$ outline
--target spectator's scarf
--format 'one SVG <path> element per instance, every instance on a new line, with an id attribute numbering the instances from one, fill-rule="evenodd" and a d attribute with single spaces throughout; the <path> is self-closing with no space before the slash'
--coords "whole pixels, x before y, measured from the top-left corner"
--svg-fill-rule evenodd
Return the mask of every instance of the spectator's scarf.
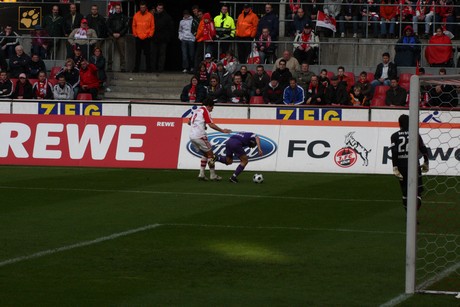
<path id="1" fill-rule="evenodd" d="M 270 47 L 271 43 L 271 36 L 269 35 L 266 37 L 262 36 L 264 35 L 262 33 L 259 38 L 259 40 L 258 44 L 259 48 L 263 46 L 263 47 L 268 48 Z"/>
<path id="2" fill-rule="evenodd" d="M 195 102 L 196 100 L 196 85 L 193 85 L 193 83 L 190 89 L 188 94 L 189 98 L 190 103 L 191 102 Z"/>
<path id="3" fill-rule="evenodd" d="M 37 86 L 36 93 L 37 97 L 43 98 L 43 100 L 46 96 L 48 87 L 48 81 L 46 78 L 44 82 L 37 81 Z"/>
<path id="4" fill-rule="evenodd" d="M 199 81 L 207 81 L 207 71 L 201 71 L 200 69 L 199 76 Z"/>
<path id="5" fill-rule="evenodd" d="M 318 93 L 319 85 L 319 81 L 316 86 L 313 86 L 312 82 L 310 82 L 308 88 L 307 92 L 308 91 L 310 93 Z M 313 91 L 314 89 L 315 91 L 315 92 Z"/>
<path id="6" fill-rule="evenodd" d="M 77 39 L 86 39 L 88 38 L 87 34 L 87 30 L 89 29 L 85 28 L 79 28 L 76 32 L 74 38 Z"/>
<path id="7" fill-rule="evenodd" d="M 308 51 L 310 48 L 309 42 L 311 38 L 312 34 L 311 32 L 308 34 L 302 33 L 301 40 L 302 41 L 301 46 L 302 47 L 304 51 Z"/>

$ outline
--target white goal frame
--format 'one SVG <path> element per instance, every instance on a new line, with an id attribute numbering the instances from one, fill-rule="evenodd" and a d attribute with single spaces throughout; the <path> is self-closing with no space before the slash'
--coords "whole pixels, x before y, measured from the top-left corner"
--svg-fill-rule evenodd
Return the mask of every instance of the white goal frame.
<path id="1" fill-rule="evenodd" d="M 416 292 L 434 294 L 443 294 L 456 295 L 460 292 L 420 290 L 417 290 L 416 279 L 417 243 L 417 202 L 418 180 L 418 167 L 419 163 L 418 148 L 419 122 L 420 100 L 420 83 L 424 80 L 433 80 L 450 79 L 458 80 L 458 86 L 460 86 L 460 75 L 412 75 L 410 82 L 409 119 L 408 170 L 407 208 L 406 237 L 406 267 L 405 290 L 406 294 L 413 294 Z"/>

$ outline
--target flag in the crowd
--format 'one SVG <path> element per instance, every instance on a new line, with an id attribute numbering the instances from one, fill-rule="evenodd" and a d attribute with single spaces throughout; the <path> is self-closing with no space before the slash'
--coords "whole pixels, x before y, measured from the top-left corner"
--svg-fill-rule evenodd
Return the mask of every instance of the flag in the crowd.
<path id="1" fill-rule="evenodd" d="M 318 11 L 317 16 L 316 26 L 318 27 L 322 27 L 327 28 L 333 31 L 334 32 L 336 32 L 336 22 L 335 18 L 332 17 L 327 15 L 323 12 L 322 11 Z"/>
<path id="2" fill-rule="evenodd" d="M 115 14 L 115 6 L 117 5 L 121 5 L 121 2 L 119 1 L 109 1 L 107 8 L 109 16 L 110 14 Z"/>

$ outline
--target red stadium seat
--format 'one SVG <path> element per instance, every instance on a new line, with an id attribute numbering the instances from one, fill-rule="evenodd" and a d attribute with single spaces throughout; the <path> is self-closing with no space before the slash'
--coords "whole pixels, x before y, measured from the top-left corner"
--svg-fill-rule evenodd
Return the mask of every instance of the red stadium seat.
<path id="1" fill-rule="evenodd" d="M 409 91 L 410 87 L 410 79 L 413 74 L 409 73 L 401 73 L 399 77 L 399 85 L 404 88 L 408 91 Z"/>
<path id="2" fill-rule="evenodd" d="M 344 72 L 344 75 L 347 76 L 347 91 L 349 91 L 350 90 L 352 86 L 354 86 L 356 81 L 355 80 L 355 76 L 353 72 Z"/>
<path id="3" fill-rule="evenodd" d="M 375 87 L 374 95 L 371 101 L 371 106 L 383 106 L 387 105 L 385 103 L 386 93 L 390 87 L 385 85 L 380 85 Z"/>
<path id="4" fill-rule="evenodd" d="M 30 82 L 32 86 L 37 82 L 40 80 L 36 79 L 29 79 Z"/>
<path id="5" fill-rule="evenodd" d="M 373 81 L 375 77 L 374 72 L 367 72 L 367 79 L 370 83 L 371 82 Z"/>
<path id="6" fill-rule="evenodd" d="M 271 79 L 272 73 L 272 71 L 270 70 L 266 70 L 266 72 Z"/>
<path id="7" fill-rule="evenodd" d="M 77 100 L 92 100 L 92 95 L 89 93 L 79 93 L 77 96 Z"/>
<path id="8" fill-rule="evenodd" d="M 252 96 L 250 99 L 250 104 L 264 104 L 264 100 L 262 96 Z"/>
<path id="9" fill-rule="evenodd" d="M 57 74 L 61 69 L 61 67 L 59 66 L 54 66 L 56 67 L 52 67 L 50 72 L 49 79 L 55 79 L 55 78 Z"/>
<path id="10" fill-rule="evenodd" d="M 334 76 L 334 73 L 332 71 L 328 71 L 327 74 L 327 78 L 330 79 Z"/>
<path id="11" fill-rule="evenodd" d="M 48 79 L 49 83 L 51 83 L 52 86 L 56 85 L 58 82 L 58 80 L 54 78 L 50 78 Z"/>

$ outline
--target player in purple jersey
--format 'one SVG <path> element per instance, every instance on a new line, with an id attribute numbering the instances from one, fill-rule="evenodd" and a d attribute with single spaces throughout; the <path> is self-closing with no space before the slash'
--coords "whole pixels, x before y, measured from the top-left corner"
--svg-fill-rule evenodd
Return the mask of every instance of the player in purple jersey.
<path id="1" fill-rule="evenodd" d="M 240 163 L 231 177 L 230 177 L 229 181 L 233 183 L 238 183 L 238 176 L 244 169 L 248 163 L 248 157 L 244 149 L 248 147 L 252 148 L 257 146 L 259 156 L 263 154 L 260 143 L 260 138 L 255 134 L 251 132 L 239 132 L 232 135 L 228 140 L 226 144 L 226 156 L 214 156 L 212 161 L 218 161 L 224 164 L 229 165 L 233 164 L 233 156 L 236 155 L 240 159 Z"/>

